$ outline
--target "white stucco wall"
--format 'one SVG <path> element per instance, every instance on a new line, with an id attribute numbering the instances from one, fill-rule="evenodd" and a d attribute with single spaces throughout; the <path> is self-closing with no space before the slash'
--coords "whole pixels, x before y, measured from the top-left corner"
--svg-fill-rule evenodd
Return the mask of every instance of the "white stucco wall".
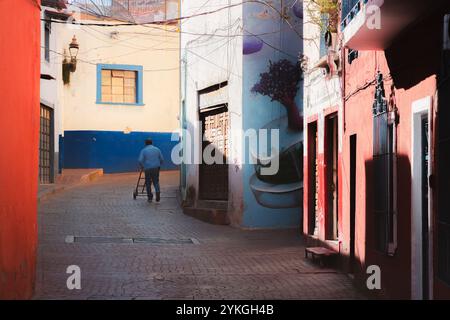
<path id="1" fill-rule="evenodd" d="M 45 22 L 41 20 L 41 75 L 48 75 L 56 79 L 54 80 L 50 80 L 40 79 L 40 93 L 41 103 L 53 109 L 54 123 L 54 137 L 55 145 L 54 143 L 55 153 L 59 152 L 58 136 L 62 133 L 63 128 L 62 127 L 63 111 L 58 99 L 57 84 L 61 76 L 60 68 L 58 67 L 59 57 L 54 51 L 56 51 L 58 47 L 58 37 L 60 26 L 53 23 L 51 24 L 50 43 L 50 57 L 49 61 L 46 61 L 45 56 Z M 55 11 L 55 9 L 46 7 L 42 7 L 41 14 L 41 19 L 45 18 L 44 14 L 45 10 Z"/>
<path id="2" fill-rule="evenodd" d="M 228 81 L 228 110 L 230 118 L 230 132 L 229 146 L 231 156 L 229 170 L 229 215 L 233 224 L 238 224 L 241 217 L 243 207 L 242 188 L 242 137 L 232 135 L 237 131 L 242 129 L 242 35 L 242 6 L 235 6 L 215 13 L 188 19 L 183 21 L 181 27 L 182 32 L 181 39 L 181 57 L 183 61 L 181 68 L 181 81 L 182 99 L 185 105 L 188 130 L 193 138 L 195 132 L 201 133 L 201 129 L 197 123 L 199 118 L 198 91 L 216 84 Z M 208 12 L 241 2 L 237 0 L 219 0 L 203 1 L 181 0 L 181 16 L 185 17 L 203 12 Z M 198 165 L 187 165 L 187 187 L 193 186 L 196 190 L 198 195 Z"/>
<path id="3" fill-rule="evenodd" d="M 317 115 L 318 153 L 324 153 L 325 113 L 326 109 L 332 108 L 337 106 L 339 114 L 342 115 L 341 81 L 339 75 L 328 76 L 324 68 L 318 68 L 317 65 L 321 58 L 320 53 L 320 41 L 321 33 L 320 26 L 313 22 L 311 16 L 312 5 L 310 0 L 303 0 L 304 12 L 304 53 L 308 62 L 308 69 L 305 75 L 304 105 L 305 137 L 307 137 L 308 121 L 311 117 Z M 342 129 L 343 125 L 342 117 L 338 117 L 339 129 L 339 151 L 342 147 Z M 307 147 L 308 139 L 304 139 L 304 155 L 307 155 L 308 145 Z"/>
<path id="4" fill-rule="evenodd" d="M 70 84 L 64 86 L 61 77 L 58 82 L 58 90 L 61 94 L 58 101 L 64 108 L 63 126 L 65 130 L 79 130 L 163 132 L 177 132 L 179 111 L 179 34 L 176 26 L 123 26 L 119 27 L 83 26 L 76 29 L 60 24 L 59 43 L 58 52 L 62 53 L 67 50 L 71 39 L 75 35 L 80 47 L 76 72 L 71 73 Z M 124 105 L 109 105 L 96 103 L 97 90 L 97 64 L 114 64 L 142 66 L 144 70 L 143 77 L 143 100 L 144 106 Z M 95 21 L 81 20 L 85 23 L 115 23 L 110 21 Z M 62 56 L 60 56 L 57 63 L 59 75 L 61 72 Z"/>

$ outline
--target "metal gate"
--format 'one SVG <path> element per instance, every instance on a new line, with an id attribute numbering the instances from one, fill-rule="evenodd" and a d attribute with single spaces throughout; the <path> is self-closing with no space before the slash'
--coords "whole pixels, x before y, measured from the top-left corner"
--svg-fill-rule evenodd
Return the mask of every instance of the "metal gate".
<path id="1" fill-rule="evenodd" d="M 204 139 L 202 146 L 202 154 L 205 149 L 212 144 L 214 147 L 214 152 L 206 152 L 212 154 L 215 159 L 221 158 L 223 163 L 205 164 L 204 158 L 200 167 L 199 195 L 200 199 L 209 200 L 228 200 L 228 167 L 227 163 L 228 151 L 228 135 L 229 117 L 227 107 L 221 107 L 210 111 L 201 112 L 202 128 L 202 132 Z"/>
<path id="2" fill-rule="evenodd" d="M 53 183 L 54 179 L 53 175 L 54 161 L 53 156 L 54 152 L 53 131 L 53 110 L 41 104 L 40 109 L 40 132 L 39 155 L 39 180 L 41 184 Z"/>

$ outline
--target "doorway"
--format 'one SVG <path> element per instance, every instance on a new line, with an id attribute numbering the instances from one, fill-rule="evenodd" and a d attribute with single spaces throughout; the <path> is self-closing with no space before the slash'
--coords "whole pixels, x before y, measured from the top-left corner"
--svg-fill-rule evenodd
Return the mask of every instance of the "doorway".
<path id="1" fill-rule="evenodd" d="M 326 236 L 327 240 L 337 240 L 339 235 L 338 232 L 338 129 L 337 114 L 326 117 L 326 131 L 325 160 L 326 188 Z"/>
<path id="2" fill-rule="evenodd" d="M 202 164 L 200 165 L 199 184 L 199 198 L 202 200 L 220 200 L 224 201 L 228 200 L 228 167 L 227 163 L 228 151 L 228 140 L 229 116 L 227 106 L 222 106 L 200 112 L 200 117 L 202 125 Z M 203 158 L 205 154 L 211 155 L 215 159 L 220 159 L 216 163 L 210 163 Z"/>
<path id="3" fill-rule="evenodd" d="M 49 184 L 54 182 L 54 130 L 53 109 L 52 109 L 42 104 L 40 106 L 40 120 L 39 155 L 39 180 L 40 184 Z"/>
<path id="4" fill-rule="evenodd" d="M 308 130 L 308 174 L 309 172 L 308 181 L 308 233 L 311 235 L 318 236 L 318 197 L 319 187 L 318 170 L 317 147 L 318 140 L 317 131 L 317 122 L 309 123 Z"/>
<path id="5" fill-rule="evenodd" d="M 357 149 L 357 135 L 355 134 L 350 136 L 350 243 L 349 254 L 350 258 L 349 269 L 350 273 L 355 273 L 355 243 L 356 205 L 356 171 Z"/>
<path id="6" fill-rule="evenodd" d="M 430 265 L 431 261 L 430 257 L 432 252 L 431 248 L 430 233 L 431 226 L 430 209 L 430 197 L 429 176 L 431 171 L 430 152 L 430 139 L 429 112 L 432 99 L 428 97 L 413 103 L 412 126 L 412 139 L 413 145 L 412 152 L 413 156 L 412 163 L 412 232 L 411 236 L 412 250 L 412 299 L 430 299 L 431 278 L 430 275 L 431 270 Z"/>
<path id="7" fill-rule="evenodd" d="M 429 244 L 429 212 L 428 208 L 429 198 L 428 183 L 429 151 L 428 116 L 424 115 L 421 120 L 421 158 L 421 181 L 422 217 L 422 261 L 423 269 L 422 267 L 423 299 L 429 299 L 429 289 L 428 285 L 429 281 L 429 269 L 428 262 L 429 252 L 428 248 Z"/>

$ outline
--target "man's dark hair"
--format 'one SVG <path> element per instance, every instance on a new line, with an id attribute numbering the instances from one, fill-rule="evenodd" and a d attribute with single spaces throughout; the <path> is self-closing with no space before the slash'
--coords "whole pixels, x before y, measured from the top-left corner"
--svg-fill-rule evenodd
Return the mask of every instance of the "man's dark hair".
<path id="1" fill-rule="evenodd" d="M 153 143 L 152 139 L 146 139 L 145 141 L 145 145 L 148 145 L 146 146 L 151 145 L 153 144 Z"/>

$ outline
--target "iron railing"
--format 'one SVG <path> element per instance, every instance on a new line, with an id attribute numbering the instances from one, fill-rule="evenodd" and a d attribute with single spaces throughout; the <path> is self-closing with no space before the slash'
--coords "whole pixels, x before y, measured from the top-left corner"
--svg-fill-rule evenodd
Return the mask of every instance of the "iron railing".
<path id="1" fill-rule="evenodd" d="M 341 30 L 343 30 L 353 19 L 361 10 L 365 4 L 367 4 L 368 0 L 342 0 L 341 21 Z"/>

